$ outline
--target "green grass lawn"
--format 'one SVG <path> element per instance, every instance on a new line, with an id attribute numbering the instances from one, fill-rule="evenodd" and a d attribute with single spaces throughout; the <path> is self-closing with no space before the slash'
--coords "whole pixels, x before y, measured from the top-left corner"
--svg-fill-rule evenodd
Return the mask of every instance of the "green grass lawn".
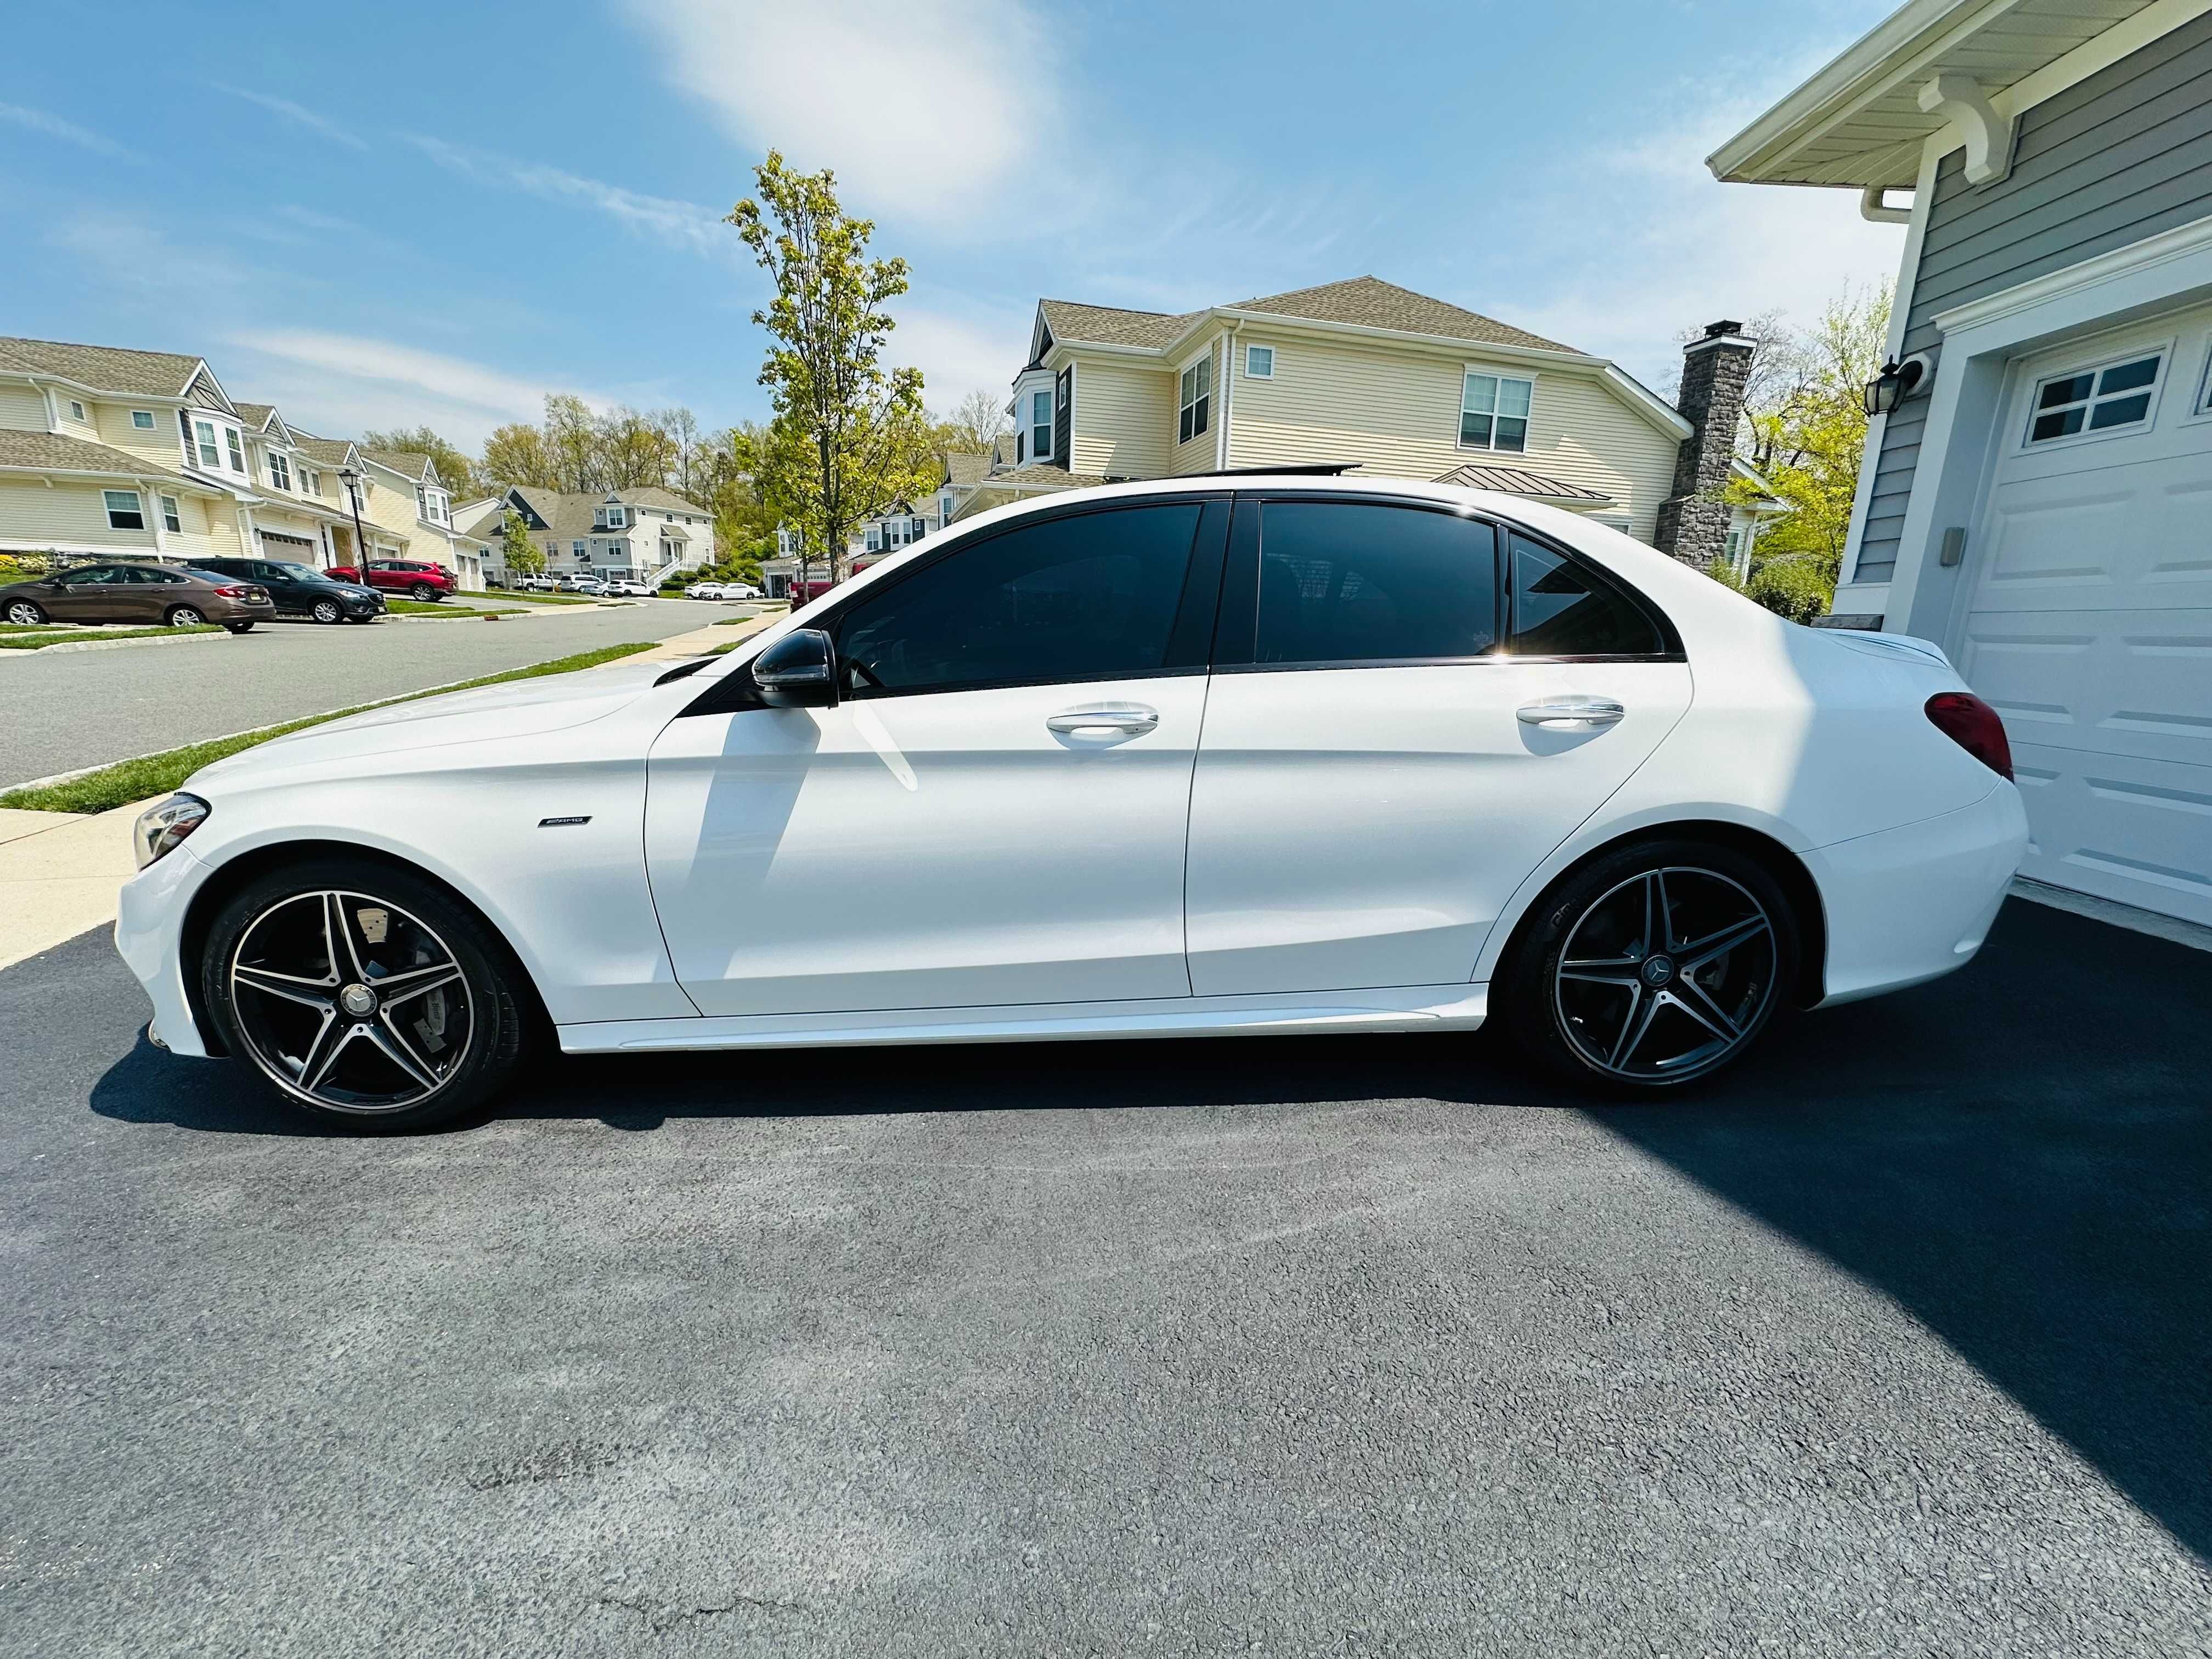
<path id="1" fill-rule="evenodd" d="M 218 626 L 210 624 L 190 627 L 165 627 L 135 629 L 38 629 L 18 631 L 12 629 L 0 636 L 0 649 L 35 650 L 58 645 L 94 640 L 122 640 L 210 634 L 222 631 Z"/>
<path id="2" fill-rule="evenodd" d="M 468 689 L 589 668 L 653 648 L 654 641 L 613 645 L 375 703 L 365 704 L 112 764 L 56 785 L 10 791 L 0 796 L 0 807 L 78 813 L 97 813 L 174 790 L 193 773 L 215 762 L 280 736 L 377 708 Z"/>
<path id="3" fill-rule="evenodd" d="M 492 610 L 436 602 L 420 602 L 396 599 L 386 603 L 389 614 L 447 617 L 480 617 L 487 615 L 505 616 L 526 614 L 522 610 L 511 606 Z"/>
<path id="4" fill-rule="evenodd" d="M 534 605 L 587 605 L 599 602 L 595 596 L 581 594 L 564 594 L 548 592 L 526 592 L 520 590 L 499 590 L 502 599 L 518 604 Z"/>

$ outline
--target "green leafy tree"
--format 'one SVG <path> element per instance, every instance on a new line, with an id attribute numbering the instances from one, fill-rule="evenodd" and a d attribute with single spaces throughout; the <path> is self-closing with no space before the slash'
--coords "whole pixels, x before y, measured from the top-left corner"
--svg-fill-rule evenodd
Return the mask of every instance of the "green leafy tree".
<path id="1" fill-rule="evenodd" d="M 848 573 L 850 534 L 861 522 L 933 483 L 934 459 L 919 370 L 885 368 L 881 356 L 895 324 L 885 306 L 909 288 L 905 260 L 866 258 L 873 222 L 847 216 L 837 201 L 832 173 L 798 173 L 774 150 L 755 171 L 758 195 L 739 202 L 728 218 L 775 284 L 775 298 L 753 317 L 772 338 L 759 378 L 770 391 L 774 416 L 755 457 L 754 487 L 758 501 L 799 531 L 808 559 L 826 559 L 835 580 Z"/>
<path id="2" fill-rule="evenodd" d="M 468 489 L 478 478 L 478 469 L 465 453 L 426 425 L 410 428 L 363 432 L 360 441 L 366 447 L 426 454 L 430 457 L 441 482 L 451 492 Z"/>
<path id="3" fill-rule="evenodd" d="M 1773 354 L 1788 369 L 1754 386 L 1759 399 L 1746 410 L 1747 459 L 1790 511 L 1768 520 L 1756 540 L 1746 592 L 1761 605 L 1798 621 L 1808 621 L 1828 610 L 1838 579 L 1868 431 L 1863 400 L 1864 385 L 1879 373 L 1886 348 L 1891 311 L 1891 295 L 1886 286 L 1864 294 L 1848 291 L 1829 304 L 1815 328 L 1782 342 Z M 1757 505 L 1763 493 L 1743 480 L 1735 480 L 1723 496 L 1733 504 Z"/>
<path id="4" fill-rule="evenodd" d="M 502 557 L 507 568 L 518 574 L 532 575 L 543 574 L 546 563 L 544 548 L 532 538 L 528 526 L 519 511 L 511 507 L 505 513 L 501 528 Z"/>
<path id="5" fill-rule="evenodd" d="M 527 422 L 504 425 L 495 428 L 486 441 L 479 469 L 479 485 L 488 488 L 511 485 L 550 489 L 562 488 L 543 430 Z"/>

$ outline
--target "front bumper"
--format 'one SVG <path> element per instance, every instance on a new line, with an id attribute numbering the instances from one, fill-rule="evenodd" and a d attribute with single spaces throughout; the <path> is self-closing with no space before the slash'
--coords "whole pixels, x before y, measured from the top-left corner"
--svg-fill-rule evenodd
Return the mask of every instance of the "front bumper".
<path id="1" fill-rule="evenodd" d="M 1824 1007 L 1934 980 L 1966 964 L 1980 949 L 2027 847 L 2028 833 L 2021 797 L 2013 784 L 2000 781 L 1982 801 L 1936 817 L 1816 848 L 1802 856 L 1820 891 L 1827 927 Z"/>
<path id="2" fill-rule="evenodd" d="M 113 936 L 119 955 L 145 991 L 154 1008 L 153 1025 L 161 1046 L 179 1055 L 205 1058 L 210 1050 L 196 1022 L 183 974 L 180 931 L 193 895 L 211 873 L 210 867 L 192 855 L 188 843 L 176 848 L 121 886 Z"/>

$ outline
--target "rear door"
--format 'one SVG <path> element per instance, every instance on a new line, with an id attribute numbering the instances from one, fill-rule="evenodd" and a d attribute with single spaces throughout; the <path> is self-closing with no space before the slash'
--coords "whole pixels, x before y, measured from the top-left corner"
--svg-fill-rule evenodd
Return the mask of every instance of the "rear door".
<path id="1" fill-rule="evenodd" d="M 1664 619 L 1610 579 L 1537 538 L 1438 506 L 1303 497 L 1238 503 L 1217 655 L 1191 803 L 1187 925 L 1192 988 L 1200 994 L 1258 994 L 1466 983 L 1492 923 L 1528 874 L 1643 763 L 1688 706 L 1690 674 Z"/>

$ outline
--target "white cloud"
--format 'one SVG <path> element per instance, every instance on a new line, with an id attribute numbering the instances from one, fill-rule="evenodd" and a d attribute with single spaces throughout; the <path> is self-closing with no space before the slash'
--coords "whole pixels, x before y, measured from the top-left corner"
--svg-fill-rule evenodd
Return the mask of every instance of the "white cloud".
<path id="1" fill-rule="evenodd" d="M 252 103 L 331 141 L 364 153 L 371 147 L 357 136 L 342 128 L 325 117 L 288 99 L 220 82 L 210 82 L 219 90 Z"/>
<path id="2" fill-rule="evenodd" d="M 0 103 L 0 119 L 72 143 L 93 152 L 119 159 L 135 161 L 140 159 L 132 152 L 109 138 L 42 111 L 7 103 Z"/>
<path id="3" fill-rule="evenodd" d="M 308 330 L 240 330 L 225 337 L 224 382 L 234 394 L 270 403 L 311 430 L 343 436 L 367 428 L 428 423 L 453 441 L 475 448 L 497 424 L 539 419 L 545 393 L 558 387 L 466 360 L 369 337 Z M 612 400 L 591 396 L 596 404 Z"/>
<path id="4" fill-rule="evenodd" d="M 665 50 L 667 79 L 704 101 L 732 137 L 755 153 L 778 147 L 800 168 L 835 167 L 842 191 L 865 210 L 943 219 L 1001 210 L 993 199 L 1029 161 L 1053 152 L 1057 64 L 1049 37 L 1019 0 L 629 0 L 623 7 Z"/>
<path id="5" fill-rule="evenodd" d="M 670 244 L 712 255 L 743 250 L 733 229 L 721 223 L 719 213 L 696 204 L 646 195 L 545 165 L 522 161 L 423 136 L 410 136 L 408 140 L 437 164 L 462 177 L 494 186 L 520 191 L 549 201 L 580 204 L 612 217 L 633 231 Z"/>
<path id="6" fill-rule="evenodd" d="M 1026 308 L 965 307 L 955 312 L 905 306 L 894 300 L 890 307 L 897 324 L 887 343 L 886 355 L 891 365 L 922 370 L 926 405 L 940 413 L 949 413 L 970 391 L 983 389 L 1004 396 L 1016 369 L 1024 362 L 1033 313 Z"/>

